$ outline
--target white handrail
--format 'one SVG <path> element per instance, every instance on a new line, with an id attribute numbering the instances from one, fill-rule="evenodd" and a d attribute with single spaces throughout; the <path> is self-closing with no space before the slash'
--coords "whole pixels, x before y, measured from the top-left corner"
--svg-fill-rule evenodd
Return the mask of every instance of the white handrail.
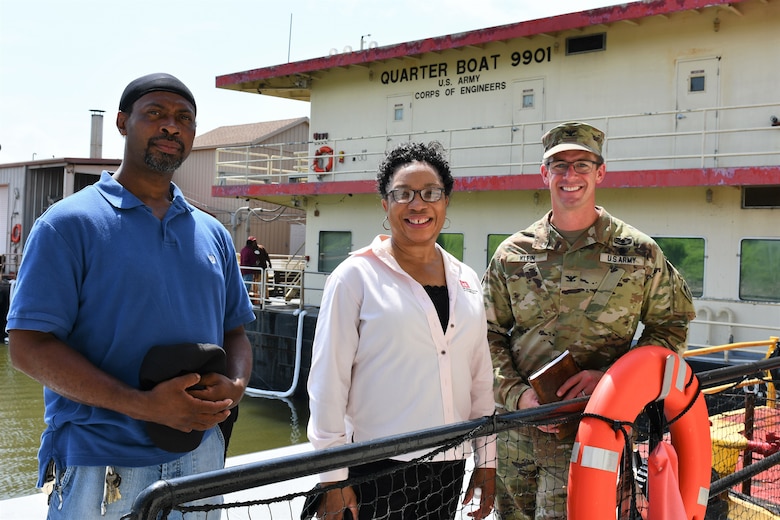
<path id="1" fill-rule="evenodd" d="M 293 313 L 298 316 L 298 321 L 296 334 L 295 357 L 293 372 L 293 379 L 289 388 L 283 391 L 277 391 L 247 387 L 245 391 L 246 394 L 253 397 L 265 397 L 286 398 L 295 393 L 300 378 L 302 351 L 303 337 L 304 319 L 307 313 L 305 309 L 298 309 Z"/>
<path id="2" fill-rule="evenodd" d="M 389 142 L 405 140 L 440 140 L 449 151 L 451 167 L 455 176 L 472 175 L 471 170 L 494 171 L 498 175 L 537 174 L 541 149 L 540 134 L 561 121 L 538 121 L 519 124 L 490 125 L 405 133 L 334 137 L 326 141 L 297 142 L 218 148 L 217 153 L 215 184 L 285 183 L 315 180 L 336 181 L 343 177 L 353 179 L 373 174 Z M 626 134 L 622 127 L 641 128 L 644 120 L 647 128 L 670 129 L 677 127 L 675 121 L 679 111 L 594 116 L 586 119 L 607 131 L 606 156 L 613 169 L 622 165 L 629 169 L 655 161 L 686 161 L 701 167 L 711 163 L 716 166 L 728 166 L 727 162 L 747 157 L 757 158 L 755 166 L 776 165 L 777 150 L 767 143 L 773 143 L 770 133 L 779 131 L 766 116 L 767 126 L 754 126 L 758 116 L 780 109 L 780 103 L 761 104 L 713 107 L 684 111 L 687 116 L 700 114 L 698 127 L 682 131 L 656 131 Z M 658 155 L 638 155 L 619 151 L 623 144 L 634 142 L 650 143 L 675 144 L 698 136 L 697 145 L 679 147 L 654 147 L 659 150 Z M 315 172 L 311 170 L 315 149 L 326 144 L 334 150 L 333 170 L 329 172 Z M 724 112 L 741 113 L 744 117 L 719 117 L 719 126 L 711 129 L 706 126 L 711 114 L 721 116 Z M 746 134 L 763 138 L 744 139 Z M 725 121 L 736 121 L 727 127 Z M 264 153 L 272 149 L 274 154 Z M 309 151 L 302 152 L 304 145 Z"/>

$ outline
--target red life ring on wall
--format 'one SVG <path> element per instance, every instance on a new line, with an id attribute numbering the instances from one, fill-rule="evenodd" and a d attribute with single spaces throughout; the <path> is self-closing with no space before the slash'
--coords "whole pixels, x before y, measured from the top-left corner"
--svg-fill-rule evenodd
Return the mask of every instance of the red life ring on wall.
<path id="1" fill-rule="evenodd" d="M 15 224 L 12 229 L 12 231 L 10 239 L 12 243 L 16 243 L 20 242 L 22 233 L 22 228 L 21 224 Z"/>
<path id="2" fill-rule="evenodd" d="M 332 171 L 334 162 L 333 149 L 327 146 L 323 146 L 315 152 L 315 157 L 312 164 L 313 171 L 320 173 Z M 324 162 L 324 156 L 329 156 L 327 163 Z"/>
<path id="3" fill-rule="evenodd" d="M 679 488 L 687 519 L 703 520 L 708 502 L 711 472 L 711 443 L 708 411 L 694 375 L 680 355 L 660 346 L 642 346 L 632 350 L 620 358 L 606 373 L 599 382 L 590 398 L 579 426 L 573 449 L 568 480 L 568 519 L 573 520 L 615 518 L 617 473 L 625 440 L 621 431 L 615 431 L 605 420 L 594 416 L 606 417 L 614 421 L 633 422 L 647 404 L 656 400 L 664 400 L 664 416 L 670 421 L 676 418 L 670 425 L 671 440 L 679 459 Z M 649 493 L 652 505 L 653 491 Z"/>

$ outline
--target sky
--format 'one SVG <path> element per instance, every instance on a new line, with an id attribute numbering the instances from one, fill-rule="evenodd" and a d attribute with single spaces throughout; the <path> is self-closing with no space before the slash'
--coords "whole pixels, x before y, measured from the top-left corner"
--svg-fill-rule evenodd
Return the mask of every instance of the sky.
<path id="1" fill-rule="evenodd" d="M 263 0 L 0 0 L 0 164 L 58 157 L 90 157 L 91 110 L 104 110 L 102 157 L 121 159 L 124 143 L 115 126 L 118 101 L 127 83 L 151 72 L 167 72 L 181 79 L 193 92 L 197 105 L 198 134 L 218 127 L 308 116 L 309 103 L 215 88 L 217 76 L 330 55 L 331 50 L 360 49 L 361 36 L 365 44 L 389 45 L 618 4 L 619 0 L 343 0 L 297 0 L 293 2 Z"/>

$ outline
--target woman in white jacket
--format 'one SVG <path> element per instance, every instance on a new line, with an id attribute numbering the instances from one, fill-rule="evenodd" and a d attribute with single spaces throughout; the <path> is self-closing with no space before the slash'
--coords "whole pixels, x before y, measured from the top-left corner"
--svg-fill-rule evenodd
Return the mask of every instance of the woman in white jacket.
<path id="1" fill-rule="evenodd" d="M 440 144 L 404 143 L 390 151 L 378 170 L 377 183 L 386 217 L 383 225 L 391 235 L 378 235 L 370 245 L 354 252 L 328 277 L 317 322 L 308 387 L 311 413 L 307 436 L 317 450 L 366 441 L 491 415 L 494 409 L 492 366 L 486 338 L 486 323 L 479 279 L 473 270 L 442 249 L 436 242 L 444 223 L 454 181 Z M 455 515 L 464 475 L 465 460 L 472 448 L 466 443 L 420 464 L 403 465 L 421 452 L 325 473 L 319 477 L 323 485 L 399 467 L 399 471 L 356 485 L 330 490 L 319 504 L 318 518 L 341 520 L 348 509 L 353 518 L 448 519 Z M 495 445 L 492 438 L 479 438 L 474 442 L 475 466 L 463 503 L 470 502 L 475 488 L 481 488 L 480 508 L 470 514 L 478 520 L 488 515 L 492 509 L 495 483 Z"/>

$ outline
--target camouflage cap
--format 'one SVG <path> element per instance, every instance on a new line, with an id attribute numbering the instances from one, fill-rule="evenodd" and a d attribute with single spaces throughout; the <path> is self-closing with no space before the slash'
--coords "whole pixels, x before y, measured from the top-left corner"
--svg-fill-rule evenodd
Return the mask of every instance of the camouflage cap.
<path id="1" fill-rule="evenodd" d="M 567 122 L 559 125 L 548 131 L 542 138 L 544 149 L 543 159 L 547 159 L 557 153 L 569 150 L 584 150 L 595 154 L 603 161 L 602 150 L 605 134 L 600 130 L 586 123 L 578 122 Z"/>

